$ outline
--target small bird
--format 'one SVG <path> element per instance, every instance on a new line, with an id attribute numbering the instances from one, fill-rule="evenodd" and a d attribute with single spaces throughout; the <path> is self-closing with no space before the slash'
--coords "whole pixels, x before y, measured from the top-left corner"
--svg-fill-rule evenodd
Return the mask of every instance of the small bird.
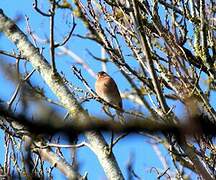
<path id="1" fill-rule="evenodd" d="M 97 79 L 95 85 L 95 89 L 98 96 L 107 102 L 119 108 L 119 111 L 118 109 L 117 114 L 123 112 L 122 105 L 122 99 L 119 92 L 118 88 L 115 82 L 106 72 L 102 71 L 97 73 Z"/>

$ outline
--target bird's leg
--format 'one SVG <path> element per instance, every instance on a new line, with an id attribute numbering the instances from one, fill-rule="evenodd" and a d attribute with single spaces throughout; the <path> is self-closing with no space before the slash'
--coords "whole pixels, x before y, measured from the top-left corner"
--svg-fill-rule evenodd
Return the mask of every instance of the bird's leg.
<path id="1" fill-rule="evenodd" d="M 117 118 L 121 124 L 125 124 L 125 120 L 123 114 L 117 110 L 116 111 Z"/>
<path id="2" fill-rule="evenodd" d="M 108 106 L 103 106 L 103 109 L 105 113 L 106 114 L 110 117 L 111 117 L 112 120 L 114 117 L 110 111 Z"/>

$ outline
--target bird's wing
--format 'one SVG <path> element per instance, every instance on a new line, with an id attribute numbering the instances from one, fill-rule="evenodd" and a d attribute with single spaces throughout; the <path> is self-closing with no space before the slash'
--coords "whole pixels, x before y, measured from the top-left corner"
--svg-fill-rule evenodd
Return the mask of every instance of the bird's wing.
<path id="1" fill-rule="evenodd" d="M 119 107 L 122 108 L 122 100 L 120 94 L 120 93 L 117 86 L 115 82 L 112 78 L 111 78 L 107 79 L 107 80 L 105 84 L 106 87 L 109 88 L 110 93 L 114 95 L 112 96 L 115 96 L 117 100 L 118 102 L 119 100 Z"/>

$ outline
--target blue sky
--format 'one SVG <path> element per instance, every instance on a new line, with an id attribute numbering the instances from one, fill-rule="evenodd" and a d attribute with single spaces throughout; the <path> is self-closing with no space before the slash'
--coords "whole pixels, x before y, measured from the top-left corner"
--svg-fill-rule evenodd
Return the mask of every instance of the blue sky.
<path id="1" fill-rule="evenodd" d="M 150 180 L 155 179 L 157 174 L 153 173 L 150 173 L 150 168 L 155 167 L 160 170 L 162 169 L 162 165 L 155 153 L 152 147 L 149 143 L 149 139 L 139 135 L 130 135 L 118 143 L 114 149 L 114 153 L 122 171 L 126 177 L 126 166 L 130 156 L 134 157 L 134 169 L 136 173 L 144 179 Z M 31 28 L 40 38 L 44 39 L 49 36 L 49 18 L 43 17 L 34 10 L 32 6 L 32 1 L 28 0 L 20 0 L 19 2 L 16 0 L 0 0 L 0 6 L 6 15 L 13 19 L 16 15 L 20 14 L 28 16 Z M 101 48 L 94 42 L 87 40 L 81 40 L 77 37 L 73 37 L 66 46 L 86 61 L 95 72 L 101 71 L 101 64 L 93 59 L 86 51 L 87 47 L 95 56 L 101 57 Z M 105 179 L 105 176 L 95 155 L 88 149 L 84 147 L 78 150 L 78 156 L 80 164 L 80 169 L 82 174 L 87 171 L 89 175 L 88 176 L 89 180 L 100 179 Z M 56 41 L 61 41 L 64 34 L 68 33 L 70 30 L 72 20 L 68 10 L 59 10 L 57 14 L 55 27 L 56 29 Z M 59 72 L 63 72 L 67 79 L 73 84 L 85 89 L 83 85 L 80 82 L 73 74 L 70 68 L 75 62 L 67 56 L 56 56 L 57 67 Z M 0 86 L 4 86 L 5 88 L 0 88 L 0 98 L 8 101 L 16 86 L 8 80 L 2 72 L 0 72 Z M 116 81 L 121 92 L 130 88 L 129 84 L 120 76 L 118 70 L 112 65 L 108 63 L 108 72 Z M 45 84 L 39 74 L 37 72 L 31 77 L 31 81 L 35 84 L 38 84 L 42 87 L 44 87 L 46 95 L 51 98 L 57 100 L 53 94 Z M 91 113 L 100 115 L 102 111 L 100 104 L 94 101 L 90 101 L 83 106 Z M 16 50 L 16 47 L 2 35 L 0 37 L 1 43 L 0 48 L 9 51 Z M 92 77 L 82 69 L 82 74 L 88 81 L 91 87 L 94 87 L 95 79 Z M 76 20 L 77 26 L 74 33 L 85 34 L 86 32 L 83 26 L 83 24 Z M 168 165 L 172 167 L 172 162 L 169 158 L 168 152 L 160 145 L 160 149 L 164 156 L 164 158 L 168 161 Z M 43 44 L 39 44 L 39 48 L 45 47 L 43 53 L 49 62 L 49 49 L 47 45 Z M 24 19 L 18 24 L 22 31 L 26 33 L 26 23 Z M 124 108 L 128 110 L 133 106 L 129 101 L 124 101 Z M 64 179 L 59 171 L 54 171 L 55 177 L 57 179 Z M 66 113 L 64 109 L 55 107 L 57 111 L 63 115 Z M 3 60 L 9 63 L 14 63 L 15 60 L 4 57 Z M 47 6 L 46 1 L 43 1 L 42 6 L 43 10 L 47 10 Z M 69 150 L 63 150 L 64 154 L 69 157 L 70 155 Z M 2 145 L 0 148 L 0 154 L 4 154 L 4 149 Z M 3 134 L 0 130 L 0 139 L 3 143 Z M 2 164 L 4 160 L 2 155 L 0 155 L 0 163 Z M 170 101 L 170 103 L 181 108 L 181 104 L 175 104 Z M 110 135 L 108 134 L 104 134 L 107 140 L 109 139 Z M 180 116 L 182 111 L 176 110 Z M 69 143 L 63 138 L 63 143 Z M 32 67 L 28 64 L 29 71 Z M 81 136 L 80 141 L 83 139 Z M 63 19 L 61 18 L 63 13 Z"/>

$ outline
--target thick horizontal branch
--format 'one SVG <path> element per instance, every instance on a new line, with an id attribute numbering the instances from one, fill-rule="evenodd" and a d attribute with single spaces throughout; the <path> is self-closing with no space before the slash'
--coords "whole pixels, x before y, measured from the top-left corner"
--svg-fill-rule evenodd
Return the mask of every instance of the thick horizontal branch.
<path id="1" fill-rule="evenodd" d="M 97 118 L 93 117 L 89 117 L 90 119 L 84 123 L 82 120 L 74 121 L 77 123 L 59 123 L 57 124 L 49 121 L 51 120 L 47 116 L 47 121 L 43 118 L 43 122 L 39 120 L 35 120 L 33 121 L 28 118 L 23 114 L 15 114 L 11 111 L 0 105 L 0 116 L 7 119 L 7 121 L 14 121 L 24 126 L 24 128 L 34 134 L 47 134 L 52 135 L 60 132 L 68 136 L 81 134 L 90 131 L 94 130 L 99 131 L 112 131 L 116 133 L 123 133 L 121 132 L 130 133 L 136 133 L 140 131 L 149 133 L 153 134 L 158 133 L 162 134 L 167 133 L 175 134 L 177 137 L 184 134 L 189 136 L 196 134 L 208 136 L 216 136 L 215 128 L 216 130 L 216 125 L 211 123 L 211 122 L 197 117 L 196 123 L 200 125 L 195 128 L 191 128 L 192 124 L 185 124 L 179 125 L 172 123 L 166 124 L 168 123 L 161 123 L 157 121 L 153 120 L 149 118 L 141 119 L 130 119 L 124 124 L 110 120 L 104 120 Z M 192 125 L 195 127 L 197 125 Z"/>

